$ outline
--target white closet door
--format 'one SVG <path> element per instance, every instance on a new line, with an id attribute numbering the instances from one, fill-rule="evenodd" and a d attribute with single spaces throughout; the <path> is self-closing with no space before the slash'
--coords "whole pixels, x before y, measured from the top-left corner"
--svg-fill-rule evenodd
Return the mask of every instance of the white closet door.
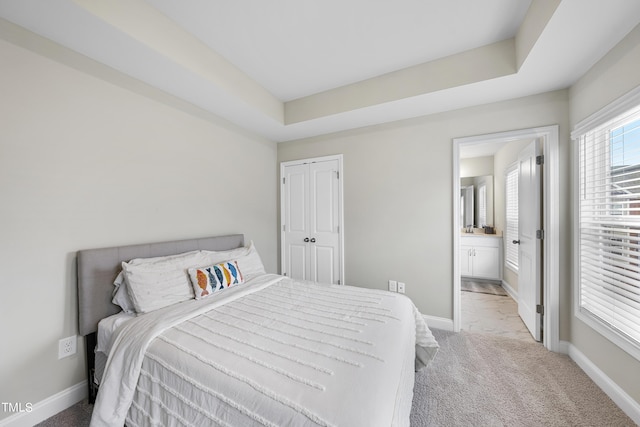
<path id="1" fill-rule="evenodd" d="M 309 172 L 307 164 L 289 166 L 285 168 L 283 197 L 285 209 L 283 213 L 285 228 L 283 246 L 285 250 L 285 271 L 291 278 L 310 280 L 310 260 L 308 243 L 310 234 L 309 227 Z"/>
<path id="2" fill-rule="evenodd" d="M 310 211 L 309 223 L 310 235 L 310 265 L 311 273 L 310 280 L 325 283 L 338 283 L 339 279 L 340 242 L 339 235 L 339 209 L 338 160 L 309 163 L 310 179 L 309 203 Z"/>
<path id="3" fill-rule="evenodd" d="M 283 223 L 282 242 L 282 265 L 283 273 L 292 278 L 327 283 L 340 283 L 341 275 L 342 246 L 341 229 L 341 188 L 339 178 L 340 167 L 338 158 L 328 160 L 316 160 L 292 164 L 288 162 L 282 166 L 282 213 L 281 218 Z"/>

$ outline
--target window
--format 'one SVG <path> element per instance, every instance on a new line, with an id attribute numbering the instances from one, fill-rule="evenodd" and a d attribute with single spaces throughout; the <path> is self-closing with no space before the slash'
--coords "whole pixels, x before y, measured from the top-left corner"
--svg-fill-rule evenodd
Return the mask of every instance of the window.
<path id="1" fill-rule="evenodd" d="M 518 168 L 517 163 L 507 169 L 506 173 L 505 182 L 506 191 L 505 198 L 505 204 L 506 210 L 505 217 L 506 221 L 505 234 L 505 262 L 507 266 L 517 272 L 518 270 L 518 245 L 511 242 L 518 239 L 518 234 L 519 230 L 518 221 Z"/>
<path id="2" fill-rule="evenodd" d="M 638 357 L 640 353 L 640 107 L 636 107 L 596 125 L 572 135 L 577 142 L 579 183 L 578 208 L 577 253 L 578 259 L 577 314 L 611 339 Z"/>
<path id="3" fill-rule="evenodd" d="M 481 227 L 487 225 L 487 192 L 486 183 L 481 183 L 483 184 L 479 184 L 478 191 L 478 219 L 477 224 Z"/>

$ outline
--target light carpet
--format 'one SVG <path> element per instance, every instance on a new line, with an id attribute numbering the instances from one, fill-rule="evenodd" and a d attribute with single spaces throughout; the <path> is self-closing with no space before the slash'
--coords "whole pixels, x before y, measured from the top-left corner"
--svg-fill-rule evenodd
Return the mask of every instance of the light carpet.
<path id="1" fill-rule="evenodd" d="M 594 426 L 636 426 L 634 422 L 621 411 L 613 402 L 568 356 L 549 352 L 541 344 L 491 335 L 463 332 L 456 334 L 434 329 L 434 334 L 441 347 L 432 364 L 416 375 L 411 422 L 412 427 L 425 426 Z"/>

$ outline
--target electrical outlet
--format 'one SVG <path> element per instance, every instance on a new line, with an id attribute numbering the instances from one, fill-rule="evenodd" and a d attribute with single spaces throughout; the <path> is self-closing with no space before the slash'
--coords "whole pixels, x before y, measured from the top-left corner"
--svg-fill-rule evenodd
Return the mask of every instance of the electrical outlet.
<path id="1" fill-rule="evenodd" d="M 72 336 L 59 340 L 58 357 L 60 359 L 70 356 L 76 353 L 77 340 L 77 336 Z"/>
<path id="2" fill-rule="evenodd" d="M 393 292 L 397 292 L 397 281 L 391 280 L 389 280 L 388 283 L 388 287 L 389 291 Z"/>
<path id="3" fill-rule="evenodd" d="M 398 292 L 404 294 L 405 292 L 405 283 L 403 282 L 397 282 L 397 288 Z"/>

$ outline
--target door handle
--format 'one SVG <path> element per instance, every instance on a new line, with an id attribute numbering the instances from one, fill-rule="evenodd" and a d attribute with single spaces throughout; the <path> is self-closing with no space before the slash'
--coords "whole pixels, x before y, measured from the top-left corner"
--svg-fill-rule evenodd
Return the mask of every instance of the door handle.
<path id="1" fill-rule="evenodd" d="M 520 240 L 513 240 L 512 243 L 515 244 L 520 244 Z"/>
<path id="2" fill-rule="evenodd" d="M 310 241 L 311 243 L 315 243 L 316 241 L 316 239 L 315 238 L 311 238 Z"/>
<path id="3" fill-rule="evenodd" d="M 304 238 L 304 242 L 309 242 L 310 240 L 308 237 L 306 238 Z"/>

